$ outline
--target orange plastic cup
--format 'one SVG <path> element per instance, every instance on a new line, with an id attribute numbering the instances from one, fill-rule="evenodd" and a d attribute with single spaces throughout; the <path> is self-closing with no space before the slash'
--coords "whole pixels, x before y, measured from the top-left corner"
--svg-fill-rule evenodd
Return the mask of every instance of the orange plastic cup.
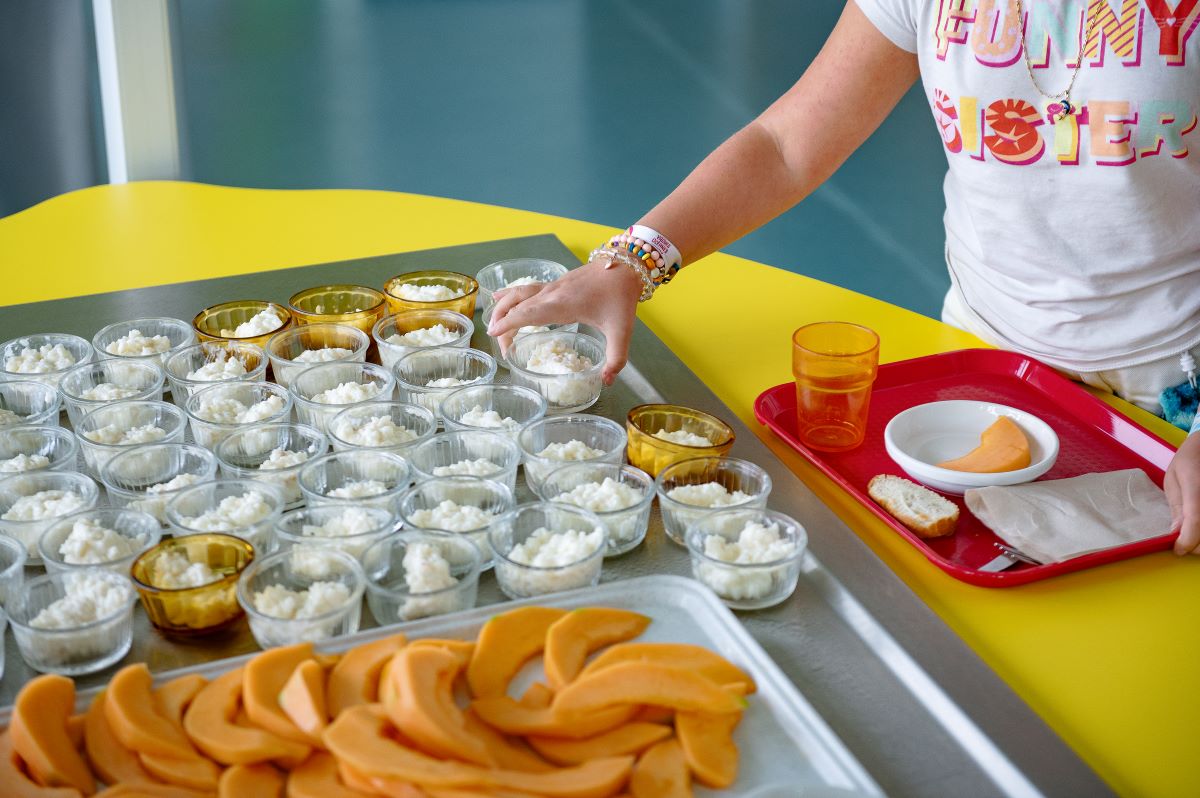
<path id="1" fill-rule="evenodd" d="M 798 431 L 804 444 L 813 449 L 829 452 L 847 451 L 861 445 L 866 429 L 871 389 L 878 370 L 879 337 L 873 330 L 860 325 L 844 322 L 819 322 L 802 326 L 793 333 L 792 369 L 796 385 Z"/>

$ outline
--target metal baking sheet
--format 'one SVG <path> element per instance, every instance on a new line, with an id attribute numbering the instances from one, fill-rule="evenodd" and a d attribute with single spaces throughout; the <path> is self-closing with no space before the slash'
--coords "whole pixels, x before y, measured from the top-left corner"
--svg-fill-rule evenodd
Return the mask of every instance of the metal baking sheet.
<path id="1" fill-rule="evenodd" d="M 775 608 L 737 615 L 747 631 L 763 648 L 889 796 L 961 796 L 1112 795 L 1111 790 L 1049 728 L 644 325 L 636 324 L 627 368 L 590 411 L 622 422 L 633 405 L 668 400 L 711 412 L 729 422 L 738 436 L 732 454 L 763 465 L 775 484 L 769 505 L 800 520 L 809 531 L 810 547 L 796 592 Z M 0 340 L 36 332 L 68 332 L 88 338 L 112 321 L 148 316 L 172 316 L 189 320 L 203 307 L 240 297 L 283 301 L 304 287 L 337 282 L 381 286 L 392 275 L 428 268 L 444 268 L 472 274 L 493 261 L 517 257 L 543 257 L 573 266 L 579 262 L 557 238 L 545 235 L 353 260 L 8 307 L 0 311 Z M 258 649 L 245 626 L 226 639 L 193 643 L 172 642 L 156 634 L 138 611 L 133 648 L 123 662 L 145 661 L 155 673 L 253 652 Z M 656 508 L 645 543 L 630 553 L 605 562 L 603 583 L 655 574 L 691 575 L 688 554 L 665 537 Z M 33 675 L 8 639 L 6 672 L 0 683 L 0 705 L 8 705 L 21 685 Z M 492 576 L 480 578 L 479 606 L 505 601 Z M 111 670 L 77 679 L 82 688 L 104 683 Z M 477 348 L 484 345 L 477 314 Z"/>

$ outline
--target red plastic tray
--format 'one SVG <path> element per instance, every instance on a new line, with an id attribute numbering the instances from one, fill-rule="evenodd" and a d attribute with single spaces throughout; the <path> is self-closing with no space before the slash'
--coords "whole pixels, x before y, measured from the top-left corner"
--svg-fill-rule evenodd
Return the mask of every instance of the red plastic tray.
<path id="1" fill-rule="evenodd" d="M 878 473 L 906 475 L 885 452 L 883 430 L 892 417 L 908 408 L 928 402 L 957 399 L 988 401 L 1016 407 L 1037 415 L 1053 428 L 1061 440 L 1057 464 L 1041 479 L 1058 479 L 1093 473 L 1140 467 L 1159 486 L 1176 449 L 1045 365 L 1026 356 L 998 350 L 976 349 L 952 352 L 882 365 L 874 386 L 864 444 L 849 452 L 829 453 L 810 450 L 801 443 L 797 434 L 795 387 L 791 382 L 766 390 L 755 402 L 755 417 L 921 551 L 933 563 L 959 580 L 980 586 L 999 587 L 1022 584 L 1170 548 L 1176 533 L 1084 555 L 1061 563 L 1037 565 L 1019 563 L 1002 572 L 983 572 L 978 569 L 1001 553 L 993 544 L 999 539 L 964 507 L 962 497 L 946 496 L 961 508 L 957 533 L 943 538 L 921 539 L 897 521 L 867 496 L 867 482 Z"/>

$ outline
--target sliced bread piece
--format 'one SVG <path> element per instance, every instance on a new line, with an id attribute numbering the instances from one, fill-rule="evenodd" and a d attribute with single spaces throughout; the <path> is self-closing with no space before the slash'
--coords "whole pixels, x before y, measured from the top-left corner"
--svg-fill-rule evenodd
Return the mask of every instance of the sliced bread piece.
<path id="1" fill-rule="evenodd" d="M 868 492 L 871 498 L 905 526 L 922 538 L 933 538 L 952 534 L 955 530 L 959 515 L 959 509 L 955 504 L 931 490 L 906 479 L 891 475 L 877 475 L 868 483 Z"/>

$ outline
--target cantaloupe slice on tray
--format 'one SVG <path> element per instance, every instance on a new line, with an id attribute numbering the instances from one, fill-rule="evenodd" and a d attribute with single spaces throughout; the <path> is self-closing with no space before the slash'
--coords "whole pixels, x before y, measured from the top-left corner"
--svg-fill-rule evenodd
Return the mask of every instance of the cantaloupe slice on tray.
<path id="1" fill-rule="evenodd" d="M 1027 436 L 1015 422 L 1006 416 L 1001 416 L 981 433 L 981 444 L 970 452 L 958 458 L 938 463 L 938 467 L 956 471 L 978 473 L 999 473 L 1027 468 L 1031 463 L 1031 451 Z"/>
<path id="2" fill-rule="evenodd" d="M 25 764 L 34 783 L 47 787 L 67 787 L 89 796 L 97 790 L 93 774 L 68 733 L 67 724 L 75 705 L 75 686 L 73 680 L 62 676 L 48 674 L 36 677 L 24 685 L 16 698 L 7 734 L 14 752 Z"/>
<path id="3" fill-rule="evenodd" d="M 509 684 L 524 664 L 544 650 L 548 628 L 567 614 L 566 610 L 548 607 L 529 606 L 508 611 L 492 617 L 483 626 L 478 635 L 473 656 L 467 670 L 467 681 L 472 695 L 477 698 L 487 698 L 505 695 Z"/>
<path id="4" fill-rule="evenodd" d="M 342 765 L 372 779 L 390 780 L 434 788 L 477 788 L 524 791 L 551 798 L 607 798 L 617 792 L 629 777 L 633 762 L 632 757 L 618 757 L 594 760 L 584 765 L 538 773 L 533 773 L 481 767 L 465 762 L 440 760 L 401 744 L 394 736 L 382 708 L 366 705 L 353 708 L 339 716 L 324 733 L 326 745 Z"/>

